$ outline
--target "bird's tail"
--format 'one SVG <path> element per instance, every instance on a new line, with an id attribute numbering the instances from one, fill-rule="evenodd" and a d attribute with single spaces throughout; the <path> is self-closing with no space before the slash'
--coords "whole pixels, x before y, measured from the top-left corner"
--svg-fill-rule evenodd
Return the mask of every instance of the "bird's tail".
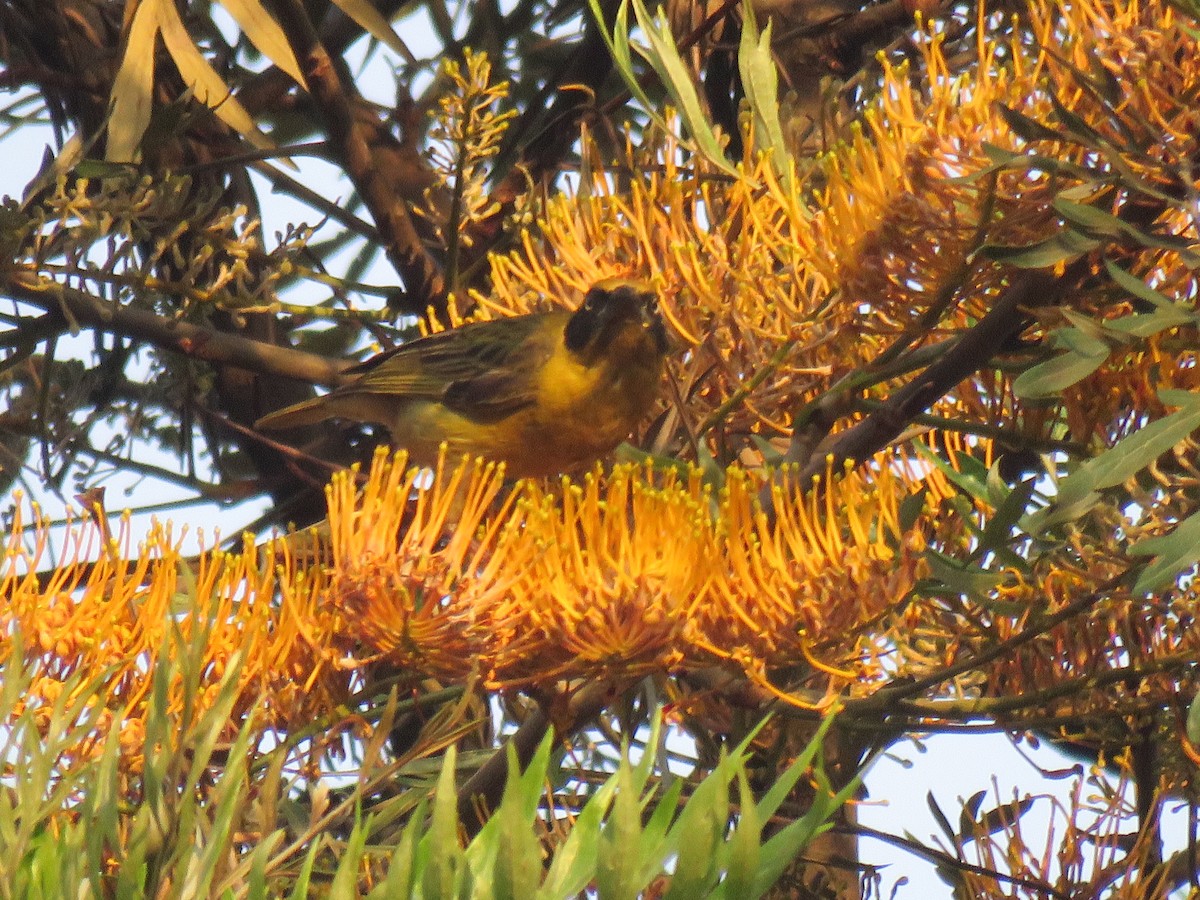
<path id="1" fill-rule="evenodd" d="M 281 409 L 263 416 L 255 422 L 254 427 L 260 430 L 281 430 L 302 427 L 317 424 L 329 418 L 329 412 L 323 407 L 323 397 L 317 397 Z"/>

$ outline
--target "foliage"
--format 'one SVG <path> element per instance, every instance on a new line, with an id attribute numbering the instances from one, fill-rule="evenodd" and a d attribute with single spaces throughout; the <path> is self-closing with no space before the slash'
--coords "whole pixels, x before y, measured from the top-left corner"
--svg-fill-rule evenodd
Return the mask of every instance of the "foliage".
<path id="1" fill-rule="evenodd" d="M 504 795 L 488 825 L 465 846 L 459 844 L 455 779 L 458 757 L 451 745 L 438 769 L 415 762 L 392 770 L 407 787 L 366 815 L 362 809 L 372 790 L 369 758 L 349 789 L 335 792 L 289 772 L 302 751 L 292 741 L 267 749 L 255 724 L 266 704 L 254 704 L 232 741 L 226 739 L 238 681 L 236 664 L 225 671 L 216 704 L 178 720 L 166 700 L 178 682 L 184 693 L 198 693 L 205 635 L 161 654 L 150 675 L 151 694 L 144 724 L 142 764 L 131 770 L 122 764 L 124 733 L 102 727 L 111 672 L 86 681 L 76 672 L 51 703 L 28 698 L 44 662 L 22 658 L 19 631 L 3 664 L 0 715 L 7 724 L 0 827 L 8 851 L 0 862 L 2 896 L 306 897 L 317 891 L 335 896 L 408 897 L 572 897 L 594 883 L 604 896 L 631 896 L 675 869 L 684 874 L 670 888 L 674 896 L 760 897 L 857 787 L 857 781 L 835 793 L 821 767 L 818 751 L 833 719 L 828 717 L 803 753 L 760 800 L 751 793 L 746 771 L 752 734 L 701 778 L 673 777 L 669 789 L 657 782 L 651 753 L 632 766 L 626 749 L 612 772 L 574 808 L 568 795 L 557 796 L 548 813 L 540 808 L 549 782 L 561 785 L 566 774 L 552 759 L 553 739 L 548 734 L 523 772 L 511 751 Z M 820 785 L 810 811 L 787 828 L 770 835 L 763 830 L 797 780 L 808 774 Z M 660 745 L 660 722 L 656 720 L 647 744 Z M 397 824 L 397 810 L 407 812 L 407 823 Z M 91 745 L 93 753 L 80 757 L 80 745 Z"/>

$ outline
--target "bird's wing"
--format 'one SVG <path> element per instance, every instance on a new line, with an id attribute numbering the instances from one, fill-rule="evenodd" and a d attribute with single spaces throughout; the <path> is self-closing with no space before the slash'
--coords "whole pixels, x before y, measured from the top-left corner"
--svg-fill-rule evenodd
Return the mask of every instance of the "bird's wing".
<path id="1" fill-rule="evenodd" d="M 516 317 L 466 325 L 401 345 L 356 367 L 363 376 L 345 390 L 441 401 L 468 418 L 493 421 L 536 401 L 536 380 L 532 375 L 545 361 L 560 338 L 565 318 L 555 314 Z"/>
<path id="2" fill-rule="evenodd" d="M 442 398 L 443 405 L 475 422 L 495 422 L 537 402 L 536 383 L 525 371 L 492 370 L 475 377 L 453 381 L 447 386 Z"/>

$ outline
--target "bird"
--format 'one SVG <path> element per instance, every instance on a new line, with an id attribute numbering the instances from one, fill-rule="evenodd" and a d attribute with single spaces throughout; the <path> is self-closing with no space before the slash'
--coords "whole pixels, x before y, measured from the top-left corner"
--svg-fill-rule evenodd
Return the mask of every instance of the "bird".
<path id="1" fill-rule="evenodd" d="M 324 395 L 269 413 L 254 424 L 260 430 L 278 430 L 313 425 L 333 418 L 387 427 L 393 444 L 408 451 L 410 463 L 425 466 L 435 465 L 443 443 L 452 455 L 466 454 L 504 463 L 507 477 L 519 478 L 569 474 L 597 462 L 629 435 L 657 399 L 670 343 L 653 289 L 644 282 L 613 278 L 594 284 L 574 311 L 561 309 L 468 324 L 405 343 L 346 370 L 357 379 Z"/>

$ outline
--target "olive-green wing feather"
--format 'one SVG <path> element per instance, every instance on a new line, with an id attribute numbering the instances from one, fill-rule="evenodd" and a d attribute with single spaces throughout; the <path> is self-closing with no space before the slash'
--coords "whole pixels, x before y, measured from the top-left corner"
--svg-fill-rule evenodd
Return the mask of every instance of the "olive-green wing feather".
<path id="1" fill-rule="evenodd" d="M 361 376 L 355 381 L 326 395 L 271 414 L 255 424 L 274 429 L 315 423 L 331 416 L 363 416 L 354 397 L 368 401 L 368 397 L 437 401 L 475 421 L 496 421 L 536 401 L 536 374 L 561 341 L 569 312 L 556 311 L 466 325 L 403 344 L 346 370 L 346 374 Z M 370 402 L 373 411 L 378 405 Z"/>
<path id="2" fill-rule="evenodd" d="M 555 312 L 471 324 L 414 341 L 362 364 L 363 377 L 343 390 L 438 400 L 454 411 L 477 421 L 494 421 L 536 402 L 536 374 L 560 341 L 569 313 Z"/>
<path id="3" fill-rule="evenodd" d="M 470 324 L 415 340 L 378 355 L 348 370 L 347 374 L 362 374 L 360 378 L 345 389 L 440 400 L 448 384 L 477 377 L 492 371 L 510 368 L 510 360 L 520 359 L 523 346 L 543 323 L 543 316 L 522 316 L 494 321 Z"/>

